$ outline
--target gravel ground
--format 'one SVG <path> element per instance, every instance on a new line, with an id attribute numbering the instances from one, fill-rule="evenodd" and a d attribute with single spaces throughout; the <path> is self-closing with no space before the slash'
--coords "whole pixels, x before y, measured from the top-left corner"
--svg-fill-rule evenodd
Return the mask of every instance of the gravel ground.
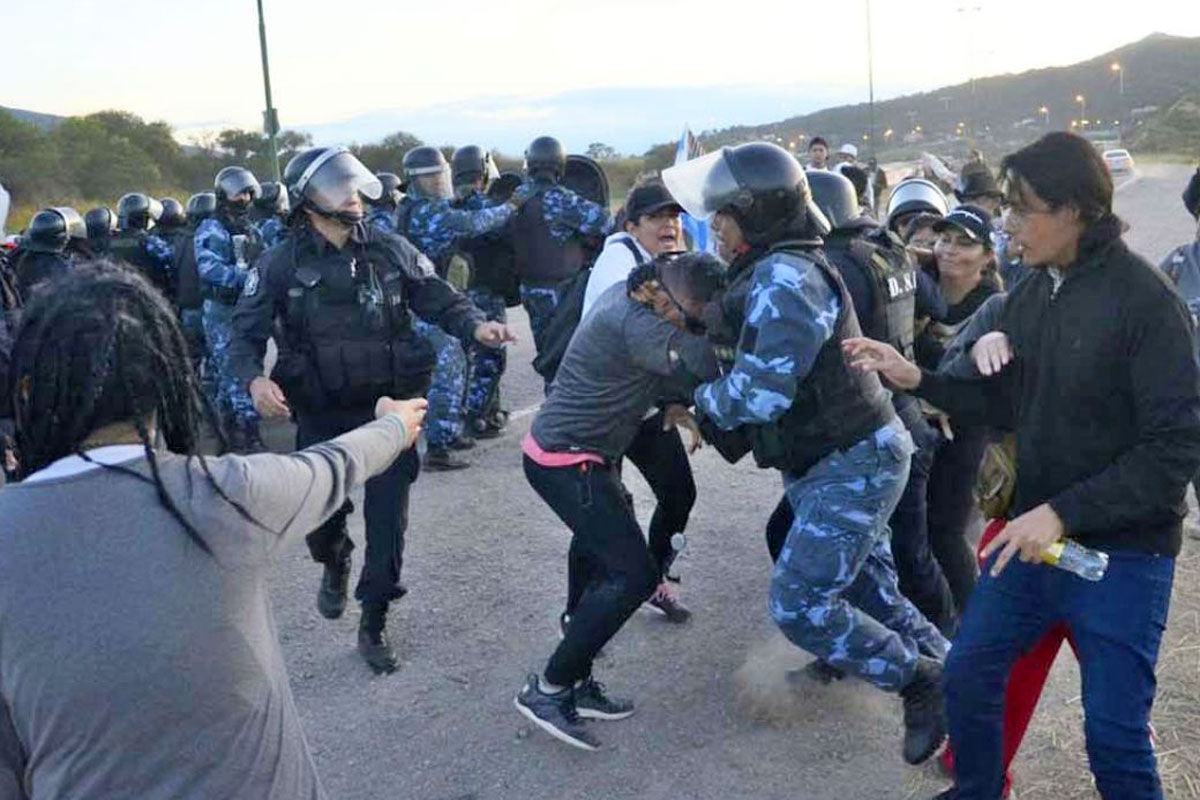
<path id="1" fill-rule="evenodd" d="M 540 669 L 556 640 L 556 617 L 564 601 L 567 532 L 523 480 L 518 445 L 540 395 L 540 381 L 528 366 L 531 354 L 526 317 L 518 308 L 512 316 L 523 340 L 513 351 L 504 385 L 506 405 L 518 412 L 506 436 L 474 450 L 471 470 L 423 476 L 415 489 L 404 576 L 412 593 L 396 606 L 389 625 L 403 665 L 392 677 L 373 677 L 354 652 L 355 612 L 334 623 L 320 618 L 313 604 L 319 572 L 300 543 L 281 558 L 273 583 L 273 599 L 296 698 L 320 772 L 331 797 L 454 800 L 505 798 L 836 798 L 843 800 L 926 797 L 946 784 L 933 768 L 909 769 L 900 760 L 900 701 L 852 680 L 830 688 L 789 686 L 783 674 L 809 660 L 775 633 L 764 608 L 769 572 L 761 530 L 780 493 L 778 476 L 747 464 L 731 467 L 707 449 L 693 459 L 699 493 L 683 563 L 683 598 L 696 613 L 691 624 L 678 628 L 640 611 L 610 645 L 596 673 L 615 693 L 635 698 L 639 713 L 625 722 L 593 724 L 605 747 L 597 754 L 573 750 L 527 725 L 510 704 L 526 673 Z M 1175 797 L 1198 797 L 1195 719 L 1200 629 L 1199 559 L 1181 560 L 1165 653 L 1158 730 Z M 1091 797 L 1081 749 L 1077 670 L 1061 658 L 1017 769 L 1021 797 Z M 1119 194 L 1118 209 L 1134 224 L 1128 238 L 1137 250 L 1156 260 L 1195 231 L 1178 200 L 1188 168 L 1148 165 Z M 647 519 L 652 506 L 646 486 L 630 476 L 641 519 Z M 289 450 L 291 431 L 275 425 L 266 434 L 277 450 Z M 353 516 L 352 535 L 362 544 L 361 516 Z"/>

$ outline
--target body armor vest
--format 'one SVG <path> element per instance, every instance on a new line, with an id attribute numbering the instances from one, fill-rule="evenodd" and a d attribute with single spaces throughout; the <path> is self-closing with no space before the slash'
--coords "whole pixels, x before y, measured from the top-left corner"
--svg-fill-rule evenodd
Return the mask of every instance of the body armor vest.
<path id="1" fill-rule="evenodd" d="M 917 267 L 899 239 L 889 231 L 879 228 L 849 239 L 833 238 L 826 241 L 826 252 L 830 261 L 841 270 L 857 269 L 871 288 L 872 305 L 870 309 L 863 309 L 860 321 L 865 337 L 889 343 L 908 359 L 912 361 L 915 336 L 915 310 L 917 283 Z"/>
<path id="2" fill-rule="evenodd" d="M 521 283 L 541 287 L 552 287 L 578 273 L 585 263 L 585 256 L 582 245 L 574 235 L 561 244 L 551 236 L 549 226 L 544 219 L 544 193 L 540 192 L 522 205 L 515 217 L 513 242 L 515 251 L 516 273 Z"/>

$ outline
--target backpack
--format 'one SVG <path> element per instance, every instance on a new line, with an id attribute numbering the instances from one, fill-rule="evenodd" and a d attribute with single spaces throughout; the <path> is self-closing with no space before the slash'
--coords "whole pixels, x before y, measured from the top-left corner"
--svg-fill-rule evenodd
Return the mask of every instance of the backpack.
<path id="1" fill-rule="evenodd" d="M 544 335 L 542 348 L 533 361 L 533 369 L 548 382 L 554 379 L 572 337 L 581 319 L 584 300 L 591 271 L 591 266 L 581 269 L 572 277 L 560 283 L 556 288 L 557 301 L 554 313 L 547 325 Z M 629 249 L 634 257 L 636 265 L 640 266 L 646 262 L 637 246 L 630 238 L 617 240 Z"/>
<path id="2" fill-rule="evenodd" d="M 974 492 L 977 504 L 985 519 L 1005 518 L 1011 506 L 1016 486 L 1016 440 L 1014 434 L 1006 434 L 998 441 L 989 442 L 985 448 Z"/>

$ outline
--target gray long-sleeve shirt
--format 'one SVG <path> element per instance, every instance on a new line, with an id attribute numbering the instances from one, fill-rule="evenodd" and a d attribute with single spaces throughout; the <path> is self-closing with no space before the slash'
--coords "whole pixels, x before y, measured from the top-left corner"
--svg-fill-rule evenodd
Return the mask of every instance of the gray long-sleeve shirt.
<path id="1" fill-rule="evenodd" d="M 195 461 L 164 452 L 159 459 L 162 478 L 171 496 L 214 551 L 211 557 L 197 548 L 158 500 L 154 486 L 107 468 L 15 484 L 0 491 L 0 792 L 0 798 L 166 799 L 171 798 L 324 798 L 293 701 L 269 601 L 267 578 L 272 556 L 332 515 L 356 486 L 385 469 L 402 450 L 406 432 L 398 417 L 389 416 L 293 455 L 228 456 L 208 460 L 217 485 L 261 524 L 251 523 L 217 494 Z M 143 457 L 124 465 L 149 476 Z"/>

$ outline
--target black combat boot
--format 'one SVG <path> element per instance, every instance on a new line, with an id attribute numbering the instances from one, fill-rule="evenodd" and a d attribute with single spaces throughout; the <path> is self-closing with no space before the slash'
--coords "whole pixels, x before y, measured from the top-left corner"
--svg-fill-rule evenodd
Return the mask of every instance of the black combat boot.
<path id="1" fill-rule="evenodd" d="M 397 658 L 386 633 L 386 624 L 387 604 L 375 603 L 363 603 L 362 614 L 358 634 L 358 648 L 359 652 L 375 674 L 390 674 L 398 668 Z"/>
<path id="2" fill-rule="evenodd" d="M 903 750 L 903 758 L 908 764 L 915 765 L 922 763 L 934 755 L 946 738 L 947 730 L 941 681 L 943 668 L 939 661 L 920 655 L 913 679 L 900 692 L 903 699 L 905 732 Z"/>
<path id="3" fill-rule="evenodd" d="M 468 468 L 471 464 L 451 450 L 440 448 L 436 449 L 430 448 L 426 452 L 423 463 L 425 469 L 433 471 L 454 471 Z"/>
<path id="4" fill-rule="evenodd" d="M 344 612 L 347 600 L 348 579 L 351 566 L 351 558 L 348 552 L 324 565 L 324 570 L 318 593 L 317 606 L 319 613 L 327 619 L 339 619 Z"/>
<path id="5" fill-rule="evenodd" d="M 502 435 L 503 431 L 501 427 L 495 425 L 488 419 L 470 415 L 466 421 L 465 428 L 476 440 L 486 440 L 498 438 Z"/>
<path id="6" fill-rule="evenodd" d="M 476 446 L 476 441 L 474 437 L 470 435 L 470 432 L 464 428 L 463 432 L 448 444 L 450 449 L 462 451 L 474 449 Z"/>

